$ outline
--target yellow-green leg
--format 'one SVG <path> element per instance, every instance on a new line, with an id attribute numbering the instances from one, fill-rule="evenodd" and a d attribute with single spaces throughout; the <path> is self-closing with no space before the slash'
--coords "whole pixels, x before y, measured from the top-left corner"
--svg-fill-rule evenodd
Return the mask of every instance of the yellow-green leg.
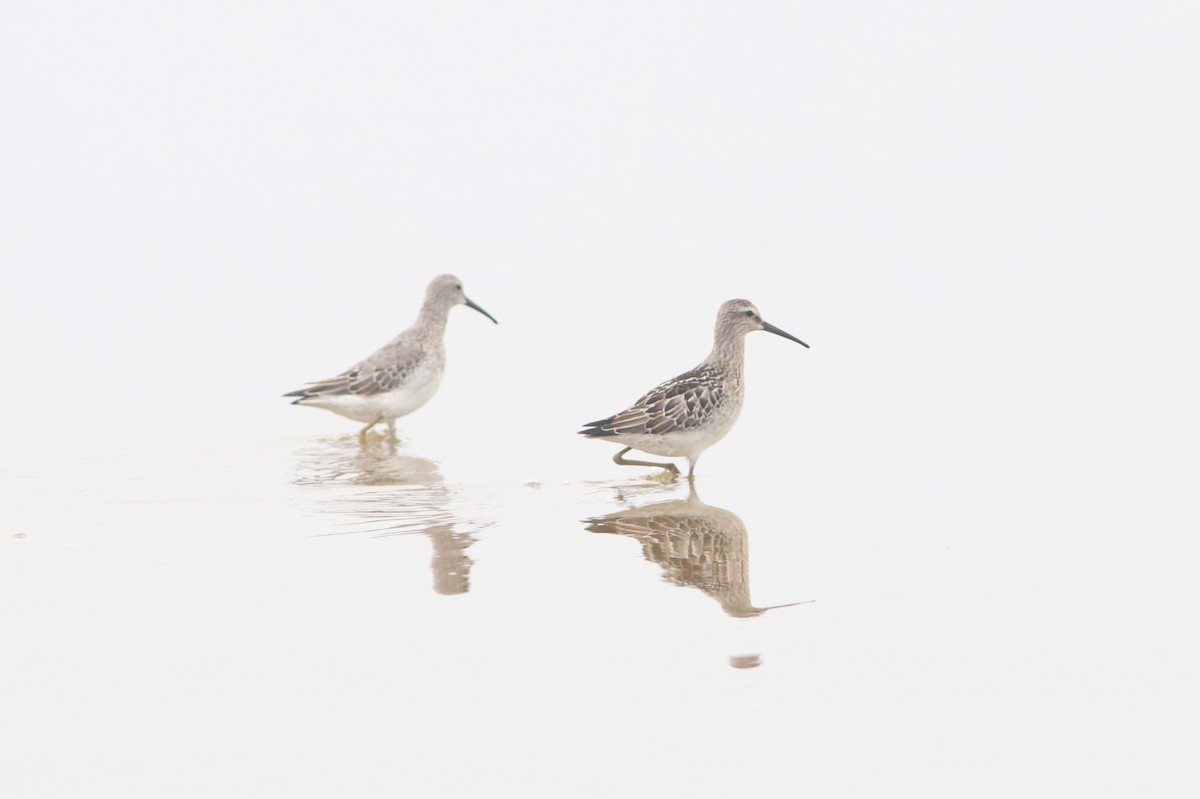
<path id="1" fill-rule="evenodd" d="M 619 465 L 636 465 L 663 468 L 673 474 L 679 475 L 679 470 L 674 464 L 670 463 L 652 462 L 636 460 L 628 460 L 623 457 L 626 453 L 632 450 L 632 447 L 626 447 L 613 457 L 613 461 Z"/>
<path id="2" fill-rule="evenodd" d="M 377 424 L 383 420 L 383 414 L 381 413 L 370 423 L 363 428 L 358 435 L 358 437 L 360 444 L 365 446 L 367 433 Z"/>

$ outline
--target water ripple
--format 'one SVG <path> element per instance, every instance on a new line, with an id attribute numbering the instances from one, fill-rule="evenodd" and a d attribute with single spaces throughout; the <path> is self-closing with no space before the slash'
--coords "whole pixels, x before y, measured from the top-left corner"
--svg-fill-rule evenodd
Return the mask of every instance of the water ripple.
<path id="1" fill-rule="evenodd" d="M 431 566 L 434 592 L 445 595 L 466 594 L 469 590 L 472 561 L 467 552 L 479 533 L 493 523 L 479 519 L 477 511 L 464 502 L 460 492 L 447 485 L 435 462 L 403 452 L 396 443 L 375 440 L 362 447 L 354 437 L 324 439 L 298 452 L 294 484 L 308 488 L 314 513 L 332 517 L 332 529 L 323 535 L 360 535 L 379 537 L 422 534 L 428 537 L 433 549 Z M 344 490 L 358 486 L 366 490 Z"/>

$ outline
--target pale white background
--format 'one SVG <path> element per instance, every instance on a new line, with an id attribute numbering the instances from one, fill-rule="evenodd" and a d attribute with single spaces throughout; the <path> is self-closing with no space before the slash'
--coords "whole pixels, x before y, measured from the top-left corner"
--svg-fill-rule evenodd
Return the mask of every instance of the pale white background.
<path id="1" fill-rule="evenodd" d="M 780 796 L 1195 795 L 1197 742 L 1197 405 L 1200 11 L 1190 3 L 514 3 L 12 3 L 0 34 L 0 557 L 9 591 L 4 607 L 1 784 L 9 796 L 570 795 L 755 793 Z M 579 423 L 609 414 L 707 353 L 716 306 L 735 295 L 755 300 L 768 320 L 811 343 L 811 351 L 761 333 L 748 340 L 748 402 L 738 428 L 700 462 L 703 499 L 739 513 L 750 530 L 759 603 L 815 598 L 815 604 L 753 620 L 764 667 L 737 673 L 723 664 L 743 633 L 703 595 L 665 588 L 633 544 L 586 536 L 578 520 L 617 508 L 611 489 L 580 481 L 637 478 L 608 461 L 613 447 L 574 436 Z M 278 394 L 345 368 L 411 322 L 428 278 L 449 270 L 501 325 L 459 308 L 448 326 L 449 370 L 437 400 L 400 425 L 414 453 L 433 459 L 481 529 L 469 606 L 431 594 L 425 538 L 328 537 L 321 496 L 292 486 L 305 443 L 354 428 L 331 413 L 289 407 Z M 158 661 L 146 608 L 174 631 Z M 383 594 L 402 564 L 412 578 L 399 597 Z M 419 668 L 408 654 L 414 640 L 440 654 Z M 276 611 L 297 625 L 295 648 L 271 621 Z M 163 564 L 157 583 L 142 584 L 147 562 Z M 338 656 L 310 657 L 331 636 Z"/>

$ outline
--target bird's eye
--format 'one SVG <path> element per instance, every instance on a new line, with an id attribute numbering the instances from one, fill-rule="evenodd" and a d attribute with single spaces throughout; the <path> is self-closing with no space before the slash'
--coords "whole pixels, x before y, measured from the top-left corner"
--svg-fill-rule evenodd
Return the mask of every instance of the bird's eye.
<path id="1" fill-rule="evenodd" d="M 750 310 L 748 310 L 744 312 L 745 316 L 749 317 L 753 317 L 754 316 L 754 312 Z"/>
<path id="2" fill-rule="evenodd" d="M 461 291 L 462 289 L 463 288 L 461 284 L 457 284 L 456 287 L 456 289 Z"/>

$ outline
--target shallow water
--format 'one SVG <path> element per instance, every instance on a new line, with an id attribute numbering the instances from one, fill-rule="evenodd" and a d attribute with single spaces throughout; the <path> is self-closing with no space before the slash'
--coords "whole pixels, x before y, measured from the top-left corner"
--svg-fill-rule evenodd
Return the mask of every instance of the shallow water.
<path id="1" fill-rule="evenodd" d="M 842 506 L 842 525 L 807 512 L 801 490 L 765 490 L 760 483 L 661 483 L 638 472 L 610 481 L 458 483 L 445 477 L 442 465 L 404 445 L 343 435 L 269 441 L 241 448 L 107 459 L 5 480 L 10 505 L 0 561 L 6 650 L 3 690 L 10 780 L 48 795 L 495 795 L 499 783 L 515 794 L 598 796 L 645 794 L 868 795 L 899 781 L 945 795 L 1072 795 L 1130 789 L 1196 726 L 1172 708 L 1174 690 L 1197 666 L 1189 634 L 1180 630 L 1173 580 L 1191 580 L 1183 564 L 1158 556 L 1152 530 L 1136 542 L 1100 532 L 1088 547 L 1034 536 L 1015 549 L 984 533 L 935 527 L 874 529 L 876 510 Z M 1163 788 L 1181 789 L 1186 774 L 1159 772 Z"/>
<path id="2" fill-rule="evenodd" d="M 1200 796 L 1200 592 L 1195 263 L 1200 263 L 1198 16 L 1180 4 L 770 4 L 634 4 L 209 4 L 9 3 L 1 31 L 0 134 L 0 798 L 315 797 L 1188 797 Z M 746 343 L 746 403 L 735 429 L 697 465 L 696 492 L 611 464 L 612 446 L 573 434 L 705 357 L 718 305 L 739 296 L 812 347 L 753 332 Z M 399 423 L 405 442 L 356 445 L 355 426 L 324 411 L 289 407 L 280 394 L 342 371 L 411 324 L 429 278 L 450 271 L 498 322 L 455 308 L 446 329 L 447 372 L 433 401 Z"/>

